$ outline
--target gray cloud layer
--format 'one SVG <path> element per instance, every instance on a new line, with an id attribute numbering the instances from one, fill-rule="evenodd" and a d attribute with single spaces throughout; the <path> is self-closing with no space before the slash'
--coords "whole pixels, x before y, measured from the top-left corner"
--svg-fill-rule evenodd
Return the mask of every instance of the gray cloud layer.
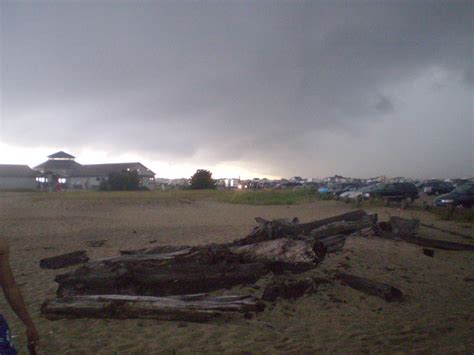
<path id="1" fill-rule="evenodd" d="M 2 65 L 1 70 L 3 142 L 25 146 L 46 145 L 67 146 L 72 149 L 84 147 L 123 152 L 131 151 L 155 160 L 209 164 L 232 162 L 265 174 L 321 176 L 338 172 L 350 175 L 456 176 L 473 174 L 473 60 L 472 1 L 414 1 L 220 2 L 108 2 L 1 2 Z"/>

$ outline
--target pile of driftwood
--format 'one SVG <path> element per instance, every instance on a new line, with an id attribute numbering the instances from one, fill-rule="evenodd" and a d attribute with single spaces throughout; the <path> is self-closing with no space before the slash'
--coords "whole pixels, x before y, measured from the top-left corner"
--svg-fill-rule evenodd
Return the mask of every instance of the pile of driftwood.
<path id="1" fill-rule="evenodd" d="M 247 295 L 209 296 L 207 292 L 231 288 L 237 285 L 252 284 L 267 274 L 299 273 L 316 268 L 328 254 L 342 250 L 346 239 L 352 235 L 375 235 L 391 239 L 399 239 L 427 246 L 425 241 L 419 241 L 415 236 L 418 226 L 417 222 L 395 218 L 388 222 L 377 224 L 377 215 L 369 215 L 361 210 L 307 223 L 299 223 L 297 218 L 290 220 L 282 219 L 269 221 L 261 218 L 256 218 L 258 225 L 245 237 L 230 243 L 199 246 L 161 246 L 149 249 L 121 251 L 121 256 L 89 262 L 73 271 L 56 277 L 58 285 L 57 298 L 44 302 L 41 314 L 50 319 L 87 317 L 114 318 L 151 318 L 165 320 L 179 320 L 202 321 L 234 312 L 262 312 L 265 306 L 264 301 L 274 301 L 279 298 L 295 298 L 315 291 L 319 283 L 327 280 L 304 279 L 275 283 L 267 286 L 261 299 Z M 346 285 L 389 301 L 400 301 L 403 295 L 401 291 L 389 285 L 379 283 L 352 275 L 337 272 L 334 277 Z"/>

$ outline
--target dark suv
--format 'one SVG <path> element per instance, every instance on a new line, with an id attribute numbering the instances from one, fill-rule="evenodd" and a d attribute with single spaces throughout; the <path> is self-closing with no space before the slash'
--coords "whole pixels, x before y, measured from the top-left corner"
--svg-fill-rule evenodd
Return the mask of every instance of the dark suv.
<path id="1" fill-rule="evenodd" d="M 434 202 L 436 206 L 440 207 L 449 206 L 470 208 L 474 206 L 474 182 L 469 182 L 471 183 L 466 183 L 456 188 L 456 189 L 449 193 L 436 198 Z"/>
<path id="2" fill-rule="evenodd" d="M 399 198 L 400 200 L 405 198 L 409 198 L 413 200 L 419 197 L 418 192 L 416 185 L 412 183 L 403 182 L 401 183 L 388 183 L 380 184 L 374 187 L 371 191 L 366 194 L 366 197 L 380 197 L 385 198 L 389 197 L 395 199 Z"/>
<path id="3" fill-rule="evenodd" d="M 430 181 L 432 182 L 428 182 L 423 185 L 423 190 L 426 194 L 431 195 L 436 195 L 448 193 L 454 190 L 454 186 L 451 184 L 446 182 L 440 181 Z"/>

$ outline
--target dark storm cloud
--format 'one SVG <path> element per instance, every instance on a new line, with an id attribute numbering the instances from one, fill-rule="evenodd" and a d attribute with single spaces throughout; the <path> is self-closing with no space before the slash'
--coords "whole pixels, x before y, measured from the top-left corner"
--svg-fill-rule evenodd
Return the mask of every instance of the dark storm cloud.
<path id="1" fill-rule="evenodd" d="M 379 100 L 375 106 L 376 110 L 380 113 L 389 113 L 393 111 L 394 109 L 394 107 L 392 103 L 388 97 L 382 96 Z"/>
<path id="2" fill-rule="evenodd" d="M 454 174 L 472 174 L 472 136 L 455 137 L 448 134 L 444 139 L 445 149 L 419 172 L 411 170 L 419 156 L 415 153 L 428 145 L 435 147 L 438 139 L 413 139 L 412 153 L 388 164 L 392 152 L 381 150 L 379 138 L 389 126 L 395 136 L 403 132 L 403 127 L 393 127 L 391 122 L 402 122 L 409 115 L 412 129 L 423 129 L 435 121 L 457 120 L 449 125 L 472 133 L 471 86 L 461 85 L 472 81 L 472 2 L 424 1 L 387 2 L 213 2 L 1 2 L 2 76 L 2 141 L 25 146 L 46 145 L 83 147 L 144 154 L 157 160 L 196 161 L 213 164 L 233 160 L 275 174 L 326 175 L 336 170 L 354 175 L 367 175 L 379 173 L 422 174 L 443 173 L 436 167 L 447 160 L 458 159 Z M 429 87 L 450 84 L 443 94 L 443 107 L 449 107 L 450 118 L 441 117 L 435 92 L 423 89 L 424 80 L 431 81 Z M 341 147 L 352 139 L 361 157 L 350 157 Z M 375 150 L 371 166 L 352 163 Z M 424 130 L 430 136 L 443 134 L 443 126 L 437 126 L 440 130 Z M 417 95 L 404 96 L 410 90 Z M 389 165 L 399 166 L 392 172 Z"/>

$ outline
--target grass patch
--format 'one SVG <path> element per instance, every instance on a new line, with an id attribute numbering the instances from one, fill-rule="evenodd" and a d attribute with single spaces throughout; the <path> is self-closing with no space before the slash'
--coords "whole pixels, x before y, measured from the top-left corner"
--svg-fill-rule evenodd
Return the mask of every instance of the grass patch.
<path id="1" fill-rule="evenodd" d="M 178 202 L 184 200 L 214 199 L 218 198 L 222 191 L 214 190 L 167 190 L 163 191 L 159 190 L 153 191 L 97 191 L 85 190 L 83 191 L 66 191 L 57 193 L 39 192 L 33 194 L 32 199 L 34 202 L 47 201 L 79 201 L 90 202 L 101 201 L 122 202 L 129 201 L 130 203 L 137 202 L 167 201 L 171 202 L 175 201 Z"/>
<path id="2" fill-rule="evenodd" d="M 314 202 L 314 201 L 323 199 L 323 195 L 320 195 L 315 189 L 299 189 L 297 190 L 271 190 L 249 191 L 226 191 L 226 193 L 219 196 L 219 201 L 236 204 L 259 205 L 290 205 L 294 204 Z"/>
<path id="3" fill-rule="evenodd" d="M 456 208 L 451 214 L 449 208 L 434 207 L 427 210 L 436 215 L 439 219 L 444 220 L 448 220 L 461 223 L 470 223 L 470 224 L 474 223 L 474 208 L 468 208 L 470 209 L 462 208 Z"/>
<path id="4" fill-rule="evenodd" d="M 32 193 L 31 200 L 34 202 L 53 202 L 53 201 L 98 203 L 111 202 L 116 202 L 122 204 L 130 204 L 139 203 L 146 204 L 155 203 L 191 202 L 199 200 L 210 200 L 235 204 L 262 205 L 288 205 L 312 202 L 318 200 L 326 200 L 331 199 L 329 195 L 320 194 L 314 189 L 280 190 L 239 191 L 233 190 L 193 190 L 185 189 L 183 190 L 129 191 L 68 191 L 57 193 L 38 192 Z"/>

